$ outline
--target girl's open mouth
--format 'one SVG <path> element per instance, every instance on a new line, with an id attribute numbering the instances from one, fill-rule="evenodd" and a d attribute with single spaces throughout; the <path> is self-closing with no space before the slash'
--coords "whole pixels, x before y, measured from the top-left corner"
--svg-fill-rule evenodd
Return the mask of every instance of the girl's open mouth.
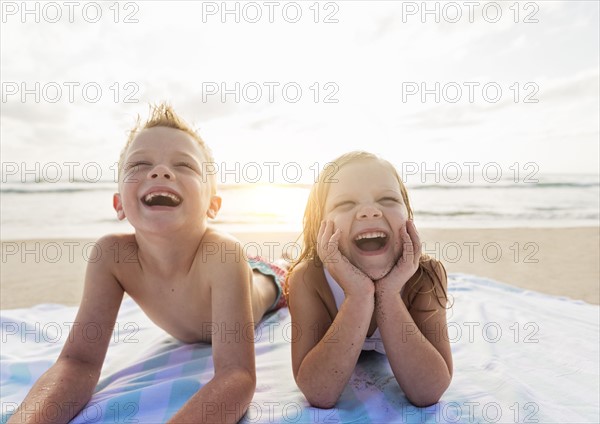
<path id="1" fill-rule="evenodd" d="M 375 252 L 383 249 L 387 246 L 388 236 L 384 232 L 380 231 L 375 231 L 369 232 L 362 233 L 356 236 L 353 243 L 357 246 L 360 251 L 365 252 Z"/>

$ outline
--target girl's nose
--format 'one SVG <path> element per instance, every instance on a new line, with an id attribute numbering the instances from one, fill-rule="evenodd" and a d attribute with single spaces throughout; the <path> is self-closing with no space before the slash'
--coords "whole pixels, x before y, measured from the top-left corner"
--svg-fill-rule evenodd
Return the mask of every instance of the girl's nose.
<path id="1" fill-rule="evenodd" d="M 171 172 L 170 168 L 160 164 L 151 169 L 148 174 L 148 178 L 153 179 L 158 179 L 163 178 L 168 180 L 172 180 L 176 176 Z"/>
<path id="2" fill-rule="evenodd" d="M 358 210 L 357 215 L 357 219 L 367 219 L 378 218 L 382 216 L 382 213 L 380 209 L 370 205 L 365 205 Z"/>

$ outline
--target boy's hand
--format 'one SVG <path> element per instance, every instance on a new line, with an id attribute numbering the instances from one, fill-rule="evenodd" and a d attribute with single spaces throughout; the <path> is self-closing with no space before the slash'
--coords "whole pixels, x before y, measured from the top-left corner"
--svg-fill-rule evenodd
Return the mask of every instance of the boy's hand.
<path id="1" fill-rule="evenodd" d="M 389 289 L 398 294 L 410 278 L 414 275 L 418 268 L 421 255 L 421 244 L 419 236 L 413 221 L 409 219 L 406 224 L 400 228 L 400 238 L 403 249 L 400 257 L 390 272 L 383 278 L 375 282 L 375 287 L 377 291 Z"/>
<path id="2" fill-rule="evenodd" d="M 338 243 L 341 236 L 341 229 L 337 229 L 334 233 L 334 225 L 332 221 L 322 221 L 317 240 L 317 253 L 324 266 L 343 289 L 346 296 L 354 295 L 363 296 L 373 296 L 374 292 L 374 285 L 372 280 L 349 261 L 339 250 Z"/>

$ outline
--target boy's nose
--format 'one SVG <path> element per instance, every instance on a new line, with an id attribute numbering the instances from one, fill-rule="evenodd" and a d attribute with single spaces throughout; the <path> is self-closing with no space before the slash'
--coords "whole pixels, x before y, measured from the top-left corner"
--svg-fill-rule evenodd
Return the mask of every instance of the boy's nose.
<path id="1" fill-rule="evenodd" d="M 153 179 L 163 178 L 169 180 L 174 179 L 174 175 L 169 168 L 163 165 L 157 165 L 151 170 L 150 171 L 148 175 L 148 178 Z"/>
<path id="2" fill-rule="evenodd" d="M 373 206 L 369 205 L 368 206 L 364 206 L 358 210 L 357 215 L 357 219 L 365 219 L 378 218 L 382 216 L 382 214 L 381 210 Z"/>

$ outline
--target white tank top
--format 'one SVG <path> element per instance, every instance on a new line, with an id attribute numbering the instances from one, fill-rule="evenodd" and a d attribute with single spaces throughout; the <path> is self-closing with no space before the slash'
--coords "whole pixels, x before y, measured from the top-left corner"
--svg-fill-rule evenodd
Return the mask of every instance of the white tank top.
<path id="1" fill-rule="evenodd" d="M 334 297 L 337 309 L 339 310 L 345 298 L 344 292 L 340 285 L 336 282 L 327 269 L 324 269 L 325 276 Z M 379 328 L 377 328 L 371 337 L 366 337 L 362 350 L 374 350 L 382 354 L 385 354 L 385 351 Z"/>

